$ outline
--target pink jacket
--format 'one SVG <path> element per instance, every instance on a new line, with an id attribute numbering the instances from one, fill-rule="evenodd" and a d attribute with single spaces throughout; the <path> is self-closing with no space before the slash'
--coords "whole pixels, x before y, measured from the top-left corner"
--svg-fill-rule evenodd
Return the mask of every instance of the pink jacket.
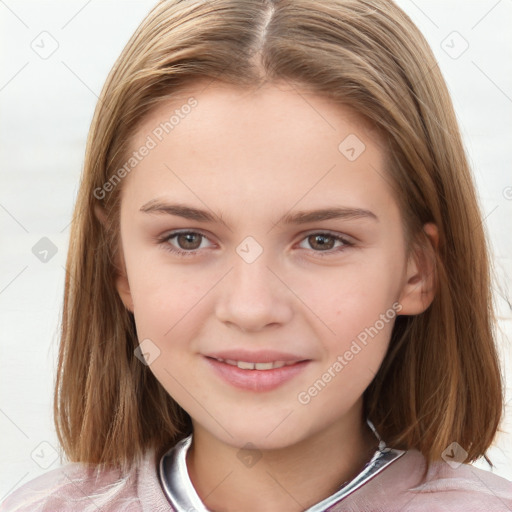
<path id="1" fill-rule="evenodd" d="M 354 492 L 330 508 L 328 512 L 415 512 L 419 511 L 432 512 L 512 512 L 512 482 L 469 465 L 462 465 L 455 469 L 442 461 L 434 463 L 427 475 L 426 481 L 420 482 L 425 461 L 418 451 L 410 450 Z M 161 487 L 158 476 L 158 463 L 153 452 L 148 452 L 140 465 L 132 468 L 126 476 L 112 470 L 101 473 L 80 463 L 70 463 L 47 473 L 23 485 L 12 493 L 0 506 L 0 512 L 57 512 L 61 511 L 108 512 L 164 512 L 173 511 Z"/>

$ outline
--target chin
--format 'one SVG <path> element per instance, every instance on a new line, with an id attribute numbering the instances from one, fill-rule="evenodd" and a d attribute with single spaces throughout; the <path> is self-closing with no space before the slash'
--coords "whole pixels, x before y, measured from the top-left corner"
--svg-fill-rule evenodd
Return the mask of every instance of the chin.
<path id="1" fill-rule="evenodd" d="M 307 432 L 297 428 L 296 420 L 292 422 L 293 413 L 288 418 L 282 421 L 282 416 L 267 422 L 252 422 L 246 418 L 240 418 L 244 424 L 239 426 L 232 422 L 229 424 L 228 433 L 216 424 L 213 429 L 208 429 L 210 433 L 220 441 L 237 449 L 245 449 L 250 442 L 255 448 L 262 450 L 277 450 L 285 448 L 302 441 L 308 436 Z M 288 426 L 283 425 L 288 421 L 290 422 Z"/>

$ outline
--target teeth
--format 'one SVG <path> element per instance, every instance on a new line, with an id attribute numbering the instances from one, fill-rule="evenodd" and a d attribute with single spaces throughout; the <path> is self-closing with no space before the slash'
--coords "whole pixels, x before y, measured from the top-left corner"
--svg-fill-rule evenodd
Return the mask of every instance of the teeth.
<path id="1" fill-rule="evenodd" d="M 295 362 L 290 362 L 278 361 L 263 363 L 258 363 L 242 361 L 230 360 L 228 359 L 226 360 L 219 358 L 217 360 L 231 365 L 236 366 L 241 369 L 255 370 L 268 370 L 276 368 L 280 368 L 284 366 L 295 364 Z"/>
<path id="2" fill-rule="evenodd" d="M 248 369 L 252 370 L 255 369 L 255 363 L 240 361 L 238 361 L 237 364 L 238 368 L 243 369 Z"/>
<path id="3" fill-rule="evenodd" d="M 269 362 L 267 363 L 255 363 L 254 366 L 256 370 L 268 370 L 274 368 L 276 368 L 275 367 L 273 362 Z"/>

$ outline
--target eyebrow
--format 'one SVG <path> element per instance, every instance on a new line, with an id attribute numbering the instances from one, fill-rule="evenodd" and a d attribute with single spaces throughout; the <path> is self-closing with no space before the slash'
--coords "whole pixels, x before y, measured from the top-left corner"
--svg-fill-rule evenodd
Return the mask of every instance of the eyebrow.
<path id="1" fill-rule="evenodd" d="M 370 219 L 378 222 L 378 216 L 369 210 L 359 208 L 337 207 L 331 207 L 307 211 L 300 211 L 283 215 L 278 222 L 286 225 L 297 224 L 297 225 L 334 219 L 343 219 L 347 220 L 360 219 Z M 211 222 L 222 221 L 222 216 L 218 217 L 214 214 L 208 211 L 177 203 L 170 204 L 156 200 L 152 200 L 144 204 L 140 209 L 141 212 L 153 214 L 167 214 L 201 222 Z"/>

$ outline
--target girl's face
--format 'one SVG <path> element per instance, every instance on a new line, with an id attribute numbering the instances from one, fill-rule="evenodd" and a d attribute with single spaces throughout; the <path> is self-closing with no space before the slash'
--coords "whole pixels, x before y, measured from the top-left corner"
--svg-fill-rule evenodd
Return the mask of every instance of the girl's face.
<path id="1" fill-rule="evenodd" d="M 416 263 L 407 259 L 400 212 L 388 185 L 381 142 L 350 110 L 287 86 L 266 85 L 253 92 L 214 83 L 205 89 L 193 89 L 159 107 L 148 116 L 134 138 L 128 176 L 123 177 L 120 230 L 126 276 L 118 278 L 118 290 L 126 306 L 134 313 L 139 341 L 152 371 L 167 391 L 191 416 L 194 424 L 229 445 L 242 447 L 249 441 L 263 449 L 285 447 L 353 421 L 361 425 L 362 394 L 373 379 L 385 355 L 396 314 L 417 314 L 427 306 L 419 299 Z M 269 364 L 245 370 L 257 362 L 288 366 L 268 370 Z"/>

